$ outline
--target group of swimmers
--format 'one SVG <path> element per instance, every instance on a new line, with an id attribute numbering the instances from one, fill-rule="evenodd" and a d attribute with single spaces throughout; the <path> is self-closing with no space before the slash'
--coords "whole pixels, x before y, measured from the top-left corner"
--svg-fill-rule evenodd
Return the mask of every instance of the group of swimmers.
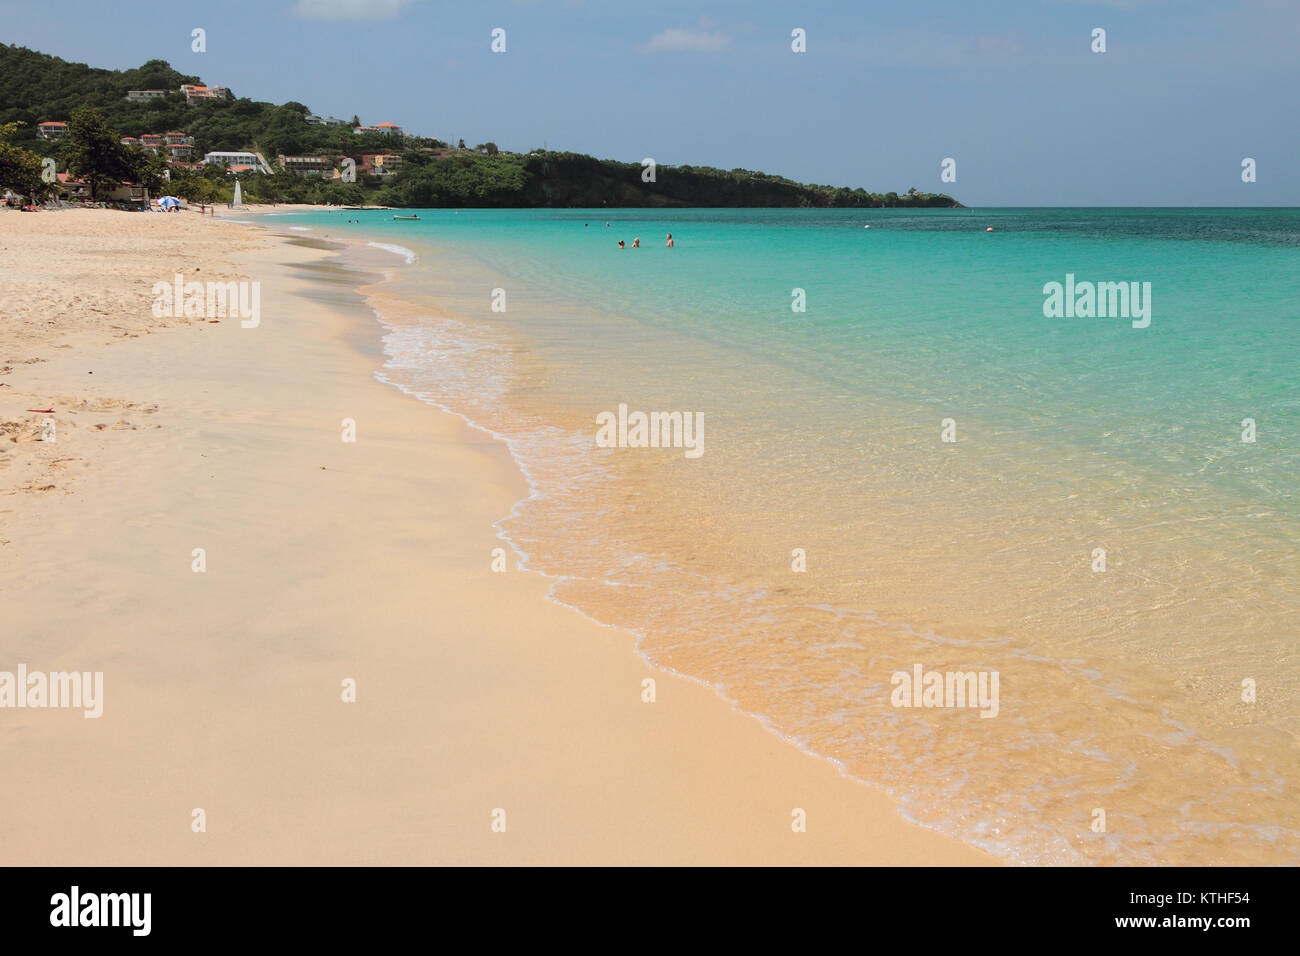
<path id="1" fill-rule="evenodd" d="M 674 248 L 673 235 L 669 232 L 666 236 L 666 248 Z M 639 236 L 632 241 L 631 248 L 640 248 L 640 243 Z M 625 240 L 618 240 L 618 248 L 621 250 L 626 248 Z M 607 221 L 604 225 L 608 228 L 611 224 Z M 589 227 L 589 223 L 584 223 L 584 227 Z"/>
<path id="2" fill-rule="evenodd" d="M 632 248 L 641 248 L 641 239 L 633 239 L 632 244 Z M 672 233 L 668 233 L 668 242 L 663 244 L 669 248 L 672 248 Z M 619 248 L 626 248 L 623 244 L 623 239 L 619 239 Z"/>

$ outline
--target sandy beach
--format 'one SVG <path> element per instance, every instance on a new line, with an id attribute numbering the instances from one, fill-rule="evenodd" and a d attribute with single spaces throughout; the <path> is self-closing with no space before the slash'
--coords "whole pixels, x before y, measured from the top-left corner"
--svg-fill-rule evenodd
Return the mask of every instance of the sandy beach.
<path id="1" fill-rule="evenodd" d="M 103 671 L 103 716 L 87 720 L 79 709 L 0 710 L 0 862 L 7 864 L 806 864 L 993 865 L 992 857 L 902 819 L 887 798 L 783 740 L 700 684 L 650 668 L 634 651 L 632 637 L 547 600 L 548 581 L 516 569 L 492 572 L 493 526 L 528 490 L 505 445 L 373 378 L 382 360 L 379 327 L 354 289 L 376 277 L 334 267 L 330 245 L 187 213 L 165 216 L 90 210 L 0 215 L 0 253 L 6 258 L 0 338 L 0 583 L 6 601 L 0 670 Z M 260 283 L 260 323 L 246 329 L 237 318 L 154 317 L 150 289 L 175 277 Z M 643 702 L 644 680 L 655 681 L 655 702 Z M 796 809 L 806 813 L 806 832 L 795 832 Z"/>

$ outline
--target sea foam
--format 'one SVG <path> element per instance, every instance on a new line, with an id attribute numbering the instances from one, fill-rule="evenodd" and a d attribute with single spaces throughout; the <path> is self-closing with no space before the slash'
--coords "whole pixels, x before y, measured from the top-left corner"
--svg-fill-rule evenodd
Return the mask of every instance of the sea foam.
<path id="1" fill-rule="evenodd" d="M 405 247 L 399 245 L 386 243 L 380 243 L 371 241 L 367 244 L 372 247 L 383 249 L 405 258 L 407 264 L 411 264 L 415 262 L 417 257 L 413 251 Z"/>

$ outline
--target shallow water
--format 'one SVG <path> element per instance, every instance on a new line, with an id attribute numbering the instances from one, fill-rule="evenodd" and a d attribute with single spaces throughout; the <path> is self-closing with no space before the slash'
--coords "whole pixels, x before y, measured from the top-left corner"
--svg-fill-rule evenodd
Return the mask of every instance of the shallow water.
<path id="1" fill-rule="evenodd" d="M 294 223 L 413 250 L 391 249 L 396 277 L 371 298 L 388 327 L 384 378 L 504 436 L 535 489 L 500 526 L 534 569 L 555 577 L 554 597 L 631 632 L 651 662 L 705 680 L 795 743 L 892 794 L 908 816 L 1015 861 L 1061 863 L 1295 863 L 1300 856 L 1296 737 L 1300 571 L 1300 392 L 1297 388 L 1300 211 L 1291 210 L 958 210 L 422 211 L 420 222 L 395 223 L 381 213 L 299 215 Z M 633 410 L 702 412 L 705 453 L 693 460 L 680 448 L 597 448 L 596 416 L 623 403 Z M 985 719 L 976 708 L 894 706 L 891 677 L 924 670 L 999 673 L 998 715 Z M 1044 317 L 1045 283 L 1076 281 L 1150 283 L 1150 319 Z M 617 251 L 615 241 L 637 236 L 644 248 Z M 494 288 L 506 291 L 506 311 L 492 311 Z M 1255 682 L 1257 700 L 1243 701 L 1243 681 Z M 807 311 L 791 311 L 801 288 Z M 1257 440 L 1241 440 L 1249 417 Z"/>

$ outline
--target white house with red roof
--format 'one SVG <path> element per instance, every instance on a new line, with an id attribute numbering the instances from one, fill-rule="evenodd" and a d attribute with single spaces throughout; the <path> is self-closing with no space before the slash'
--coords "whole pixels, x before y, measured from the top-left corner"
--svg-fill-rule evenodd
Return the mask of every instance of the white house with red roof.
<path id="1" fill-rule="evenodd" d="M 217 86 L 211 87 L 193 84 L 182 84 L 179 91 L 186 95 L 187 104 L 209 100 L 230 98 L 230 92 L 228 88 Z"/>
<path id="2" fill-rule="evenodd" d="M 366 133 L 378 133 L 399 136 L 403 134 L 402 128 L 396 124 L 386 122 L 377 124 L 373 126 L 359 126 L 354 129 L 354 133 L 359 135 Z"/>

